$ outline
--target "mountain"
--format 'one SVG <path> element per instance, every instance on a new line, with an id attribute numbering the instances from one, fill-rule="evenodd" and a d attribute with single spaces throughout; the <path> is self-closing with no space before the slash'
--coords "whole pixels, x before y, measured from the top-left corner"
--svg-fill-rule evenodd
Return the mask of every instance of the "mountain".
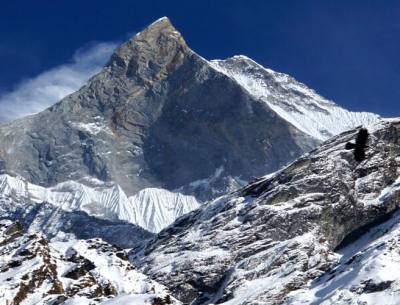
<path id="1" fill-rule="evenodd" d="M 71 236 L 61 235 L 50 241 L 40 234 L 29 234 L 23 231 L 21 224 L 2 220 L 0 224 L 0 304 L 5 305 L 40 304 L 90 305 L 97 304 L 111 305 L 122 304 L 148 305 L 181 304 L 171 296 L 168 290 L 135 269 L 128 261 L 126 253 L 121 249 L 106 243 L 100 239 L 76 240 Z"/>
<path id="2" fill-rule="evenodd" d="M 199 206 L 191 199 L 187 201 L 183 195 L 195 196 L 197 201 L 203 202 L 239 188 L 254 178 L 277 170 L 330 136 L 358 125 L 367 125 L 379 118 L 374 114 L 348 112 L 288 76 L 268 70 L 244 57 L 236 57 L 222 61 L 207 61 L 189 48 L 181 35 L 167 18 L 161 18 L 117 49 L 101 72 L 91 78 L 86 85 L 43 112 L 0 126 L 0 172 L 12 176 L 20 176 L 33 185 L 45 187 L 70 187 L 74 181 L 85 184 L 95 179 L 115 185 L 114 192 L 136 198 L 124 203 L 111 201 L 107 196 L 96 197 L 89 214 L 114 219 L 122 219 L 156 232 L 184 213 Z M 109 194 L 107 187 L 98 193 Z M 55 205 L 64 209 L 64 201 Z M 73 190 L 74 195 L 83 192 Z"/>
<path id="3" fill-rule="evenodd" d="M 208 61 L 191 50 L 167 18 L 162 17 L 117 49 L 100 73 L 92 77 L 86 85 L 43 112 L 0 126 L 0 305 L 146 304 L 151 305 L 188 304 L 345 305 L 398 304 L 400 280 L 395 270 L 399 269 L 400 119 L 380 120 L 376 114 L 349 112 L 287 75 L 267 69 L 244 56 Z"/>
<path id="4" fill-rule="evenodd" d="M 277 172 L 263 177 L 236 192 L 219 198 L 180 218 L 172 225 L 161 232 L 145 245 L 132 250 L 130 256 L 139 268 L 153 279 L 166 285 L 176 297 L 184 303 L 199 304 L 362 304 L 398 304 L 400 299 L 399 289 L 400 281 L 396 271 L 400 266 L 399 254 L 400 160 L 400 119 L 378 121 L 366 129 L 357 128 L 343 133 L 328 140 L 318 147 Z M 365 160 L 359 160 L 357 153 L 362 148 Z"/>

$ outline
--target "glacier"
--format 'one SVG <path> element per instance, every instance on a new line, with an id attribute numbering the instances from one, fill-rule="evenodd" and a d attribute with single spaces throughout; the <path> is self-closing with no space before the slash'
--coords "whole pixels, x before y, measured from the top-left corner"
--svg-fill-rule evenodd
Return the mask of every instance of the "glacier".
<path id="1" fill-rule="evenodd" d="M 109 220 L 120 220 L 135 224 L 151 232 L 155 233 L 160 231 L 172 223 L 176 219 L 185 214 L 199 207 L 200 203 L 192 196 L 183 195 L 179 193 L 174 193 L 165 189 L 151 188 L 145 188 L 133 196 L 127 197 L 121 187 L 113 183 L 106 183 L 92 178 L 84 179 L 87 183 L 90 182 L 91 186 L 86 185 L 75 181 L 67 181 L 48 188 L 32 184 L 20 176 L 0 175 L 0 193 L 3 196 L 14 196 L 19 199 L 29 199 L 35 202 L 40 203 L 44 202 L 49 203 L 68 212 L 75 211 L 82 211 L 91 216 Z"/>

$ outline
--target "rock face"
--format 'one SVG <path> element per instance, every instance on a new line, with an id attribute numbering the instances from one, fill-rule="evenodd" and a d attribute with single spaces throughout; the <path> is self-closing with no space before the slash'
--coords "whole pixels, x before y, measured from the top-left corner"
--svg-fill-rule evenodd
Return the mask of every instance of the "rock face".
<path id="1" fill-rule="evenodd" d="M 237 71 L 242 65 L 241 60 L 210 63 L 192 51 L 167 18 L 161 18 L 116 50 L 102 71 L 90 79 L 87 85 L 41 113 L 0 126 L 0 168 L 5 172 L 21 175 L 32 183 L 45 186 L 89 176 L 105 181 L 115 181 L 129 196 L 149 187 L 159 187 L 194 194 L 201 200 L 211 199 L 227 190 L 235 189 L 253 177 L 274 171 L 315 146 L 322 139 L 299 128 L 273 107 L 291 96 L 297 97 L 286 100 L 286 108 L 295 100 L 297 106 L 312 104 L 308 109 L 306 121 L 311 111 L 324 112 L 325 102 L 331 107 L 340 108 L 317 95 L 311 90 L 291 79 L 283 82 L 277 78 L 264 91 L 264 98 L 254 95 L 249 88 L 237 81 L 237 75 L 243 73 L 248 76 L 251 71 Z M 360 123 L 368 123 L 377 116 L 351 113 L 357 120 L 348 121 L 342 126 L 342 118 L 332 117 L 334 124 L 348 128 Z M 267 73 L 260 65 L 253 73 Z M 272 85 L 276 90 L 270 94 L 266 94 Z M 286 90 L 288 83 L 294 83 L 290 91 Z M 263 75 L 264 80 L 270 79 L 269 75 Z M 217 169 L 221 169 L 221 173 L 216 177 Z M 235 70 L 235 77 L 228 73 Z"/>
<path id="2" fill-rule="evenodd" d="M 362 266 L 362 259 L 368 260 L 370 249 L 361 243 L 357 249 L 351 248 L 353 258 L 347 265 L 340 258 L 340 250 L 364 234 L 372 225 L 387 220 L 400 205 L 400 119 L 382 121 L 368 128 L 369 136 L 364 161 L 360 162 L 356 160 L 352 151 L 346 149 L 346 143 L 356 140 L 359 129 L 346 132 L 325 142 L 321 146 L 274 174 L 261 178 L 235 193 L 220 198 L 181 218 L 172 226 L 163 231 L 144 247 L 132 251 L 131 258 L 147 273 L 170 288 L 176 297 L 186 303 L 201 304 L 316 304 L 323 300 L 328 300 L 323 304 L 359 304 L 354 300 L 363 300 L 362 295 L 388 289 L 399 283 L 396 275 L 372 279 L 371 275 L 348 282 L 348 292 L 335 291 L 334 295 L 329 294 L 341 283 L 341 272 L 351 272 L 351 266 Z M 388 254 L 393 243 L 390 237 L 382 237 L 385 242 L 382 246 Z M 315 286 L 321 276 L 324 280 L 320 286 Z M 400 297 L 396 289 L 392 289 L 398 301 Z M 380 249 L 379 243 L 375 243 L 373 249 Z M 345 299 L 348 294 L 353 294 L 353 299 Z M 338 262 L 341 266 L 331 272 Z M 370 240 L 375 236 L 367 235 Z M 377 231 L 382 235 L 384 230 Z M 355 255 L 360 250 L 360 256 Z"/>
<path id="3" fill-rule="evenodd" d="M 100 239 L 76 240 L 66 235 L 59 236 L 51 241 L 46 240 L 41 234 L 28 234 L 24 232 L 20 224 L 2 220 L 0 224 L 0 303 L 5 305 L 40 304 L 79 304 L 83 305 L 96 304 L 155 304 L 181 304 L 171 296 L 166 288 L 151 280 L 136 270 L 129 262 L 126 254 L 123 250 L 108 244 Z M 168 303 L 156 303 L 166 298 L 171 301 Z"/>

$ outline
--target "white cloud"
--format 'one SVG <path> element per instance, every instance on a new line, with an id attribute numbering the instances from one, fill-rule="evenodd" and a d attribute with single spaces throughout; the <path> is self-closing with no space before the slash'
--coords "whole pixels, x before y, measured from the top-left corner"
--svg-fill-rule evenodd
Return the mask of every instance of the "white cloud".
<path id="1" fill-rule="evenodd" d="M 7 122 L 23 116 L 36 113 L 41 111 L 57 102 L 67 95 L 78 90 L 89 78 L 98 72 L 107 61 L 118 44 L 108 42 L 106 43 L 98 43 L 86 48 L 78 50 L 74 55 L 71 63 L 61 65 L 44 72 L 33 78 L 23 81 L 12 91 L 0 94 L 0 122 Z"/>

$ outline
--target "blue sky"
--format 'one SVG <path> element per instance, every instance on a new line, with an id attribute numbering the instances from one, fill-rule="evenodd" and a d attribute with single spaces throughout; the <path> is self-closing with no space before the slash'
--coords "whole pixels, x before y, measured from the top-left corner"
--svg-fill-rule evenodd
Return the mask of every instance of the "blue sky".
<path id="1" fill-rule="evenodd" d="M 109 1 L 73 0 L 9 1 L 1 0 L 0 19 L 0 120 L 7 120 L 30 111 L 34 112 L 56 99 L 64 93 L 74 90 L 106 60 L 112 48 L 160 17 L 167 16 L 184 36 L 191 48 L 208 59 L 223 58 L 238 54 L 247 55 L 268 68 L 289 74 L 317 91 L 324 96 L 351 110 L 375 112 L 385 116 L 400 116 L 398 104 L 400 97 L 400 2 L 388 0 L 329 0 L 308 1 L 285 0 L 265 1 L 258 0 L 232 1 L 225 0 L 203 1 L 127 1 L 117 0 Z"/>

